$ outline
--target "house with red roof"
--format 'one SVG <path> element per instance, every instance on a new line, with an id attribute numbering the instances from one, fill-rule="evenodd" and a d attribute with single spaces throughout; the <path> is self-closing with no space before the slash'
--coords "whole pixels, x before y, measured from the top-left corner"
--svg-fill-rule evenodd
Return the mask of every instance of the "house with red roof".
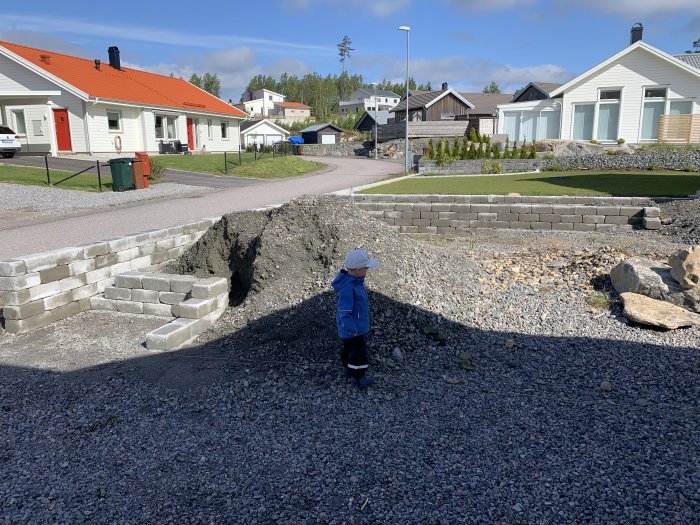
<path id="1" fill-rule="evenodd" d="M 274 111 L 270 118 L 285 124 L 289 124 L 297 122 L 305 122 L 311 118 L 311 107 L 302 103 L 294 102 L 276 102 L 274 106 Z"/>
<path id="2" fill-rule="evenodd" d="M 156 153 L 178 141 L 193 151 L 209 152 L 238 150 L 240 142 L 240 123 L 247 118 L 246 113 L 184 80 L 121 66 L 120 53 L 118 47 L 110 47 L 106 64 L 99 59 L 92 60 L 0 41 L 0 123 L 9 126 L 22 138 L 22 152 L 59 154 L 66 153 L 121 153 L 141 151 Z"/>
<path id="3" fill-rule="evenodd" d="M 287 102 L 285 95 L 266 89 L 262 88 L 257 90 L 244 93 L 241 101 L 235 104 L 235 107 L 245 112 L 251 117 L 257 119 L 269 119 L 284 124 L 291 124 L 297 122 L 304 122 L 311 118 L 311 107 L 302 103 L 296 102 Z"/>

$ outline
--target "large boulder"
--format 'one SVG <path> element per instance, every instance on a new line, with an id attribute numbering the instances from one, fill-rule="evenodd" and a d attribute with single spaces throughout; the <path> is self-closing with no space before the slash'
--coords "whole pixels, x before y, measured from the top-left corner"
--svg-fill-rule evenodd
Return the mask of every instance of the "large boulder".
<path id="1" fill-rule="evenodd" d="M 692 248 L 680 250 L 671 256 L 668 263 L 671 269 L 671 274 L 676 281 L 685 289 L 696 289 L 700 288 L 700 246 L 696 246 Z"/>
<path id="2" fill-rule="evenodd" d="M 650 298 L 646 296 L 634 293 L 627 292 L 621 294 L 624 304 L 623 315 L 628 319 L 636 323 L 670 330 L 685 327 L 696 326 L 700 326 L 700 315 L 689 312 L 684 309 L 666 302 Z"/>
<path id="3" fill-rule="evenodd" d="M 622 262 L 612 269 L 610 275 L 613 287 L 620 294 L 629 292 L 646 296 L 655 299 L 668 302 L 691 311 L 700 313 L 700 288 L 689 290 L 683 288 L 673 277 L 671 273 L 671 266 L 666 264 L 639 257 L 633 257 Z"/>

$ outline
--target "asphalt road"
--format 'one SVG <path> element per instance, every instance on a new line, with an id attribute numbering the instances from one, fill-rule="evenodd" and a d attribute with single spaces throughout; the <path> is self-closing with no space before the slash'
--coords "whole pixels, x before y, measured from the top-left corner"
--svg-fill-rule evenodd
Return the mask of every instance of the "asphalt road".
<path id="1" fill-rule="evenodd" d="M 201 218 L 216 216 L 235 211 L 278 205 L 305 194 L 322 194 L 359 186 L 380 180 L 403 169 L 401 163 L 352 158 L 326 157 L 317 159 L 327 164 L 328 168 L 318 173 L 296 178 L 265 182 L 253 181 L 247 185 L 184 198 L 145 201 L 112 208 L 82 210 L 74 215 L 45 215 L 26 221 L 3 220 L 3 226 L 0 238 L 0 260 L 61 248 L 156 228 L 166 227 Z"/>

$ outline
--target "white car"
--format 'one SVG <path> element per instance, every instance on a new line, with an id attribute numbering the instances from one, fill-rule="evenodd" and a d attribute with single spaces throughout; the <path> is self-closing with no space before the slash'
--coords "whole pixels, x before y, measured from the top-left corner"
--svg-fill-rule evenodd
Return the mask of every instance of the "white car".
<path id="1" fill-rule="evenodd" d="M 19 137 L 15 132 L 8 127 L 0 125 L 0 156 L 7 158 L 12 158 L 21 148 Z"/>

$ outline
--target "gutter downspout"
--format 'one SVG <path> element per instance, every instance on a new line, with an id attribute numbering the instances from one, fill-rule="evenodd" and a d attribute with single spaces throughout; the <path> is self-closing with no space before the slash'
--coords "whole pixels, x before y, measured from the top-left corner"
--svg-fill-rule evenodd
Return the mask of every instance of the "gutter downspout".
<path id="1" fill-rule="evenodd" d="M 86 143 L 89 155 L 93 155 L 93 152 L 91 144 L 90 135 L 89 131 L 90 131 L 89 125 L 88 118 L 91 117 L 88 110 L 94 107 L 99 101 L 99 97 L 95 97 L 88 109 L 85 101 L 83 101 L 84 121 L 85 134 L 86 138 Z"/>

